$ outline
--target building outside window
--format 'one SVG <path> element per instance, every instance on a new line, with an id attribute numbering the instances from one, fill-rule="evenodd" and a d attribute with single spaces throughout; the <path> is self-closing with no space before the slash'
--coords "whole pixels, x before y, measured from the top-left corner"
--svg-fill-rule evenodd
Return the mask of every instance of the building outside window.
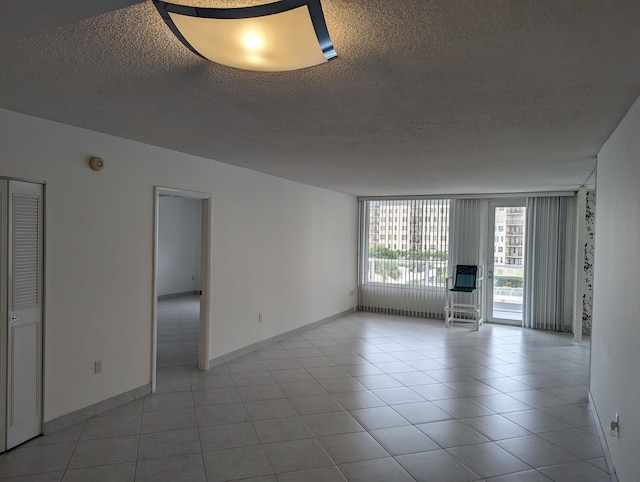
<path id="1" fill-rule="evenodd" d="M 411 285 L 416 288 L 443 287 L 446 279 L 448 255 L 448 224 L 449 200 L 430 200 L 381 200 L 365 201 L 369 215 L 367 221 L 368 225 L 369 241 L 365 258 L 367 262 L 365 278 L 367 283 L 377 283 Z M 391 236 L 387 234 L 386 239 L 378 235 L 383 225 L 377 217 L 372 215 L 373 211 L 381 212 L 385 210 L 398 212 L 399 208 L 405 216 L 400 217 L 401 221 L 394 225 L 393 232 L 400 232 L 401 244 L 391 243 Z M 393 233 L 393 241 L 397 241 L 397 235 Z M 434 217 L 428 213 L 441 213 Z"/>

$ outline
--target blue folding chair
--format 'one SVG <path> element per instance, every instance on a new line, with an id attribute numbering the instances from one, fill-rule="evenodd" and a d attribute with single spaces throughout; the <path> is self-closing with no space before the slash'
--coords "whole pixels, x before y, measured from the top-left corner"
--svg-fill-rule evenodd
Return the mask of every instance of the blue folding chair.
<path id="1" fill-rule="evenodd" d="M 450 288 L 450 291 L 465 292 L 473 292 L 476 288 L 476 283 L 478 270 L 478 266 L 474 265 L 456 265 L 455 280 L 454 286 Z"/>
<path id="2" fill-rule="evenodd" d="M 451 322 L 473 323 L 476 332 L 483 321 L 482 302 L 482 267 L 477 265 L 456 265 L 454 276 L 447 278 L 447 287 L 445 307 L 445 326 L 448 328 Z M 458 295 L 455 293 L 468 293 L 469 302 L 463 303 L 465 295 Z"/>

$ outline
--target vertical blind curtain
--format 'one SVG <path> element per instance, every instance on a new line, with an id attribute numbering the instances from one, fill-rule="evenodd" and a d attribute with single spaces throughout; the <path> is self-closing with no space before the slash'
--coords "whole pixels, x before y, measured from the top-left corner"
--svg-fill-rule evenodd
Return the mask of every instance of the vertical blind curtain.
<path id="1" fill-rule="evenodd" d="M 460 264 L 475 265 L 481 265 L 480 261 L 481 215 L 482 200 L 478 199 L 451 199 L 450 204 L 449 247 L 449 276 L 454 276 L 456 265 Z M 469 295 L 464 293 L 452 293 L 454 303 L 469 303 Z"/>
<path id="2" fill-rule="evenodd" d="M 461 264 L 480 265 L 480 251 L 479 251 L 481 232 L 481 199 L 451 199 L 450 204 L 449 243 L 449 269 L 451 274 L 457 264 Z"/>
<path id="3" fill-rule="evenodd" d="M 447 269 L 449 200 L 420 199 L 396 199 L 392 200 L 360 200 L 359 298 L 358 303 L 360 311 L 366 311 L 432 318 L 444 318 L 444 291 Z"/>
<path id="4" fill-rule="evenodd" d="M 537 198 L 527 198 L 526 206 L 527 210 L 525 236 L 525 269 L 523 319 L 523 326 L 530 328 L 559 331 L 569 329 L 572 321 L 566 312 L 566 303 L 571 294 L 566 291 L 566 277 L 570 271 L 570 263 L 567 254 L 567 249 L 571 242 L 568 238 L 568 207 L 569 201 L 567 197 L 541 197 Z"/>

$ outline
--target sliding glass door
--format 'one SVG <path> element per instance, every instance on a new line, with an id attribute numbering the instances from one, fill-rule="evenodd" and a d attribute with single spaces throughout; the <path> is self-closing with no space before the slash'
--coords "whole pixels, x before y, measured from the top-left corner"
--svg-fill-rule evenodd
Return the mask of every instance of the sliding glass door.
<path id="1" fill-rule="evenodd" d="M 489 205 L 489 234 L 487 260 L 486 293 L 487 299 L 485 315 L 488 322 L 506 323 L 521 326 L 523 318 L 524 276 L 526 209 L 524 199 L 492 201 Z"/>

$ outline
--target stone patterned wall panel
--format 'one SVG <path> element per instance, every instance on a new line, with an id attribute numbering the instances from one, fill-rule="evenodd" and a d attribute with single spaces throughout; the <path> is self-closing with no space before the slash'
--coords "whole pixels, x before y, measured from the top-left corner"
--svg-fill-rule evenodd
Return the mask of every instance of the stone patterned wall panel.
<path id="1" fill-rule="evenodd" d="M 586 231 L 584 251 L 584 263 L 583 267 L 585 276 L 585 291 L 583 297 L 583 307 L 582 320 L 583 334 L 591 335 L 592 319 L 593 287 L 594 265 L 594 250 L 595 224 L 595 217 L 596 195 L 595 191 L 588 191 L 586 197 L 586 214 L 585 231 Z"/>

